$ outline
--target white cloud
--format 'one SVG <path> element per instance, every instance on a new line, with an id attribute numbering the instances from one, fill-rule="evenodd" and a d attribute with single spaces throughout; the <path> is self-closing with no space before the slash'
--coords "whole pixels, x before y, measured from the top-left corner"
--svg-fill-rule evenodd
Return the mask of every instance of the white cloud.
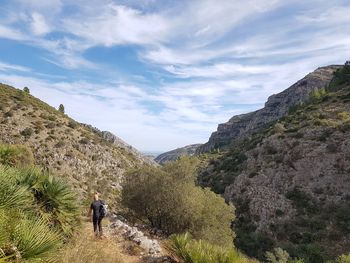
<path id="1" fill-rule="evenodd" d="M 31 24 L 31 28 L 35 36 L 36 35 L 44 35 L 50 32 L 51 30 L 44 17 L 44 16 L 39 13 L 35 13 L 37 12 L 33 13 L 32 13 L 31 17 L 32 19 Z"/>
<path id="2" fill-rule="evenodd" d="M 98 8 L 92 13 L 84 14 L 84 18 L 80 16 L 66 19 L 63 22 L 63 27 L 65 31 L 75 35 L 80 38 L 84 39 L 92 45 L 101 45 L 110 46 L 120 44 L 151 44 L 156 43 L 162 40 L 166 34 L 169 34 L 167 26 L 167 20 L 156 14 L 145 14 L 137 10 L 123 6 L 113 4 L 109 4 Z"/>
<path id="3" fill-rule="evenodd" d="M 1 62 L 0 60 L 0 71 L 16 71 L 29 72 L 32 70 L 29 68 L 18 65 L 15 65 L 7 63 Z"/>

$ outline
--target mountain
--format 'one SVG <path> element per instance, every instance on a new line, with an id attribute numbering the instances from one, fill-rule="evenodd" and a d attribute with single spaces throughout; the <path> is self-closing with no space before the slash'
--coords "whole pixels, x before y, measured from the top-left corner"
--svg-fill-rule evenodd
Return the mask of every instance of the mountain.
<path id="1" fill-rule="evenodd" d="M 341 66 L 331 65 L 332 66 L 322 67 L 309 74 L 281 93 L 270 96 L 262 109 L 252 112 L 235 116 L 230 119 L 227 123 L 219 124 L 216 132 L 213 132 L 208 142 L 204 144 L 197 149 L 197 153 L 202 153 L 229 146 L 232 141 L 248 136 L 270 122 L 278 119 L 288 114 L 288 112 L 292 107 L 308 100 L 310 93 L 315 90 L 323 88 L 328 85 L 332 78 L 334 71 L 338 69 Z"/>
<path id="2" fill-rule="evenodd" d="M 326 89 L 314 90 L 304 103 L 296 107 L 285 116 L 256 131 L 249 136 L 242 136 L 234 140 L 227 152 L 213 154 L 206 168 L 200 173 L 199 180 L 201 185 L 211 187 L 215 192 L 223 194 L 226 200 L 235 204 L 237 219 L 234 226 L 237 235 L 236 246 L 251 256 L 263 258 L 265 251 L 277 246 L 285 249 L 294 257 L 304 258 L 305 262 L 318 263 L 324 262 L 328 259 L 348 251 L 350 243 L 350 98 L 350 63 L 338 69 L 330 82 L 329 75 L 335 66 L 318 69 L 311 76 L 319 75 L 315 79 L 323 79 L 317 87 L 321 87 L 321 83 L 329 83 Z M 310 82 L 310 75 L 291 87 L 288 92 L 299 91 L 298 87 L 306 87 L 302 81 Z M 277 109 L 282 108 L 277 104 Z M 271 98 L 267 104 L 271 103 Z"/>
<path id="3" fill-rule="evenodd" d="M 168 161 L 174 161 L 178 159 L 179 157 L 184 156 L 190 156 L 194 155 L 196 151 L 202 144 L 194 144 L 179 148 L 178 148 L 174 150 L 163 153 L 159 155 L 154 159 L 157 163 L 162 164 L 163 164 Z"/>
<path id="4" fill-rule="evenodd" d="M 104 194 L 104 198 L 112 197 L 118 192 L 120 180 L 127 169 L 144 165 L 151 165 L 155 163 L 141 155 L 138 151 L 109 132 L 102 132 L 97 129 L 85 124 L 80 124 L 54 108 L 25 92 L 0 83 L 0 142 L 10 144 L 22 144 L 31 148 L 35 156 L 36 164 L 57 175 L 68 179 L 81 194 L 88 194 L 92 191 L 98 190 Z"/>

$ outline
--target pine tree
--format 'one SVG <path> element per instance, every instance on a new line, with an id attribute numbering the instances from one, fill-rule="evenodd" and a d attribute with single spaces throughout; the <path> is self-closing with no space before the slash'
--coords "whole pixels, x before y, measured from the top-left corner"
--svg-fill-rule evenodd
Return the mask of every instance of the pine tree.
<path id="1" fill-rule="evenodd" d="M 60 104 L 58 110 L 60 112 L 64 114 L 65 113 L 65 109 L 63 104 Z"/>
<path id="2" fill-rule="evenodd" d="M 24 87 L 23 90 L 25 93 L 30 94 L 30 91 L 28 87 Z"/>

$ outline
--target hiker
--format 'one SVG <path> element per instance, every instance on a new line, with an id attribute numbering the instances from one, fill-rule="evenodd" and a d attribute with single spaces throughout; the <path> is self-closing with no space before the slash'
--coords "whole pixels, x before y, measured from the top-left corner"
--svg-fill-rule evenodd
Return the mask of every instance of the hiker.
<path id="1" fill-rule="evenodd" d="M 89 211 L 88 216 L 93 223 L 93 227 L 94 231 L 96 237 L 102 237 L 103 234 L 101 221 L 102 221 L 106 214 L 106 210 L 104 202 L 101 200 L 99 200 L 99 194 L 97 191 L 94 195 L 94 201 L 91 203 Z"/>

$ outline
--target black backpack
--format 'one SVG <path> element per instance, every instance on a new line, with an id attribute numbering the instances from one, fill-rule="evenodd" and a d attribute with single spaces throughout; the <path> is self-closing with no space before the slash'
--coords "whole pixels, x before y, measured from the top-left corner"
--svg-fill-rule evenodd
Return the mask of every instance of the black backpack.
<path id="1" fill-rule="evenodd" d="M 103 218 L 107 216 L 108 212 L 108 205 L 107 205 L 102 201 L 101 200 L 100 213 L 100 217 Z"/>

